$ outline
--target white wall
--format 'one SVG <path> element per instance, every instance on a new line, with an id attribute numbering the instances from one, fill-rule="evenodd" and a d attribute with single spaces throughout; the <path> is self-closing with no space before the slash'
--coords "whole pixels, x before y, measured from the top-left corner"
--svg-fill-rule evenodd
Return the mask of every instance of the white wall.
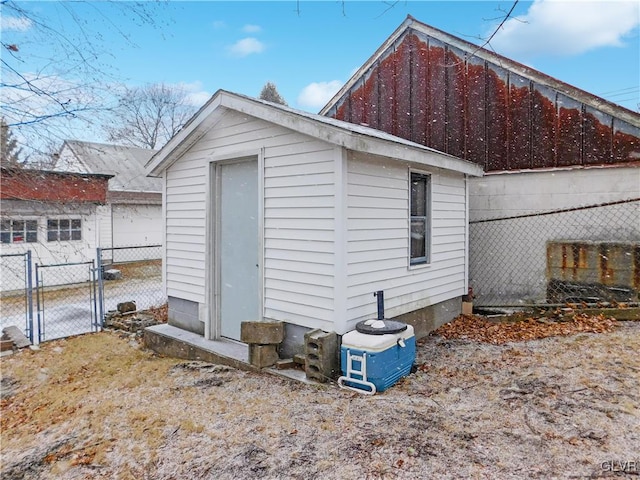
<path id="1" fill-rule="evenodd" d="M 375 291 L 384 289 L 386 317 L 392 317 L 466 294 L 465 285 L 465 236 L 466 229 L 465 180 L 462 175 L 433 170 L 431 179 L 432 197 L 432 243 L 431 264 L 409 267 L 409 165 L 372 160 L 361 154 L 352 154 L 348 159 L 347 222 L 347 303 L 348 331 L 358 320 L 375 317 L 377 310 Z"/>
<path id="2" fill-rule="evenodd" d="M 592 205 L 640 197 L 640 169 L 627 167 L 599 168 L 494 174 L 470 180 L 470 283 L 477 297 L 476 304 L 483 305 L 527 304 L 544 302 L 546 298 L 546 244 L 552 240 L 632 241 L 640 239 L 640 211 L 637 204 L 624 204 L 556 214 L 480 223 L 474 221 Z"/>
<path id="3" fill-rule="evenodd" d="M 0 245 L 0 253 L 5 254 L 24 253 L 28 250 L 32 250 L 32 258 L 33 264 L 48 265 L 56 264 L 85 262 L 94 260 L 96 256 L 96 250 L 99 234 L 99 221 L 95 205 L 84 205 L 80 206 L 66 205 L 55 207 L 45 204 L 31 204 L 27 202 L 4 201 L 2 217 L 7 219 L 38 220 L 38 241 L 33 243 L 13 243 Z M 70 219 L 79 217 L 82 221 L 82 239 L 75 241 L 47 241 L 47 219 Z M 82 282 L 89 280 L 88 275 L 82 267 L 65 269 L 65 272 L 50 270 L 44 270 L 44 285 L 48 286 Z M 0 277 L 0 292 L 19 283 L 15 276 L 22 276 L 22 272 L 13 272 L 8 268 L 3 268 Z M 2 264 L 7 265 L 7 261 Z"/>
<path id="4" fill-rule="evenodd" d="M 470 180 L 470 221 L 517 215 L 527 213 L 545 211 L 604 203 L 624 199 L 640 197 L 640 167 L 610 167 L 606 168 L 572 169 L 564 170 L 519 172 L 491 174 Z"/>
<path id="5" fill-rule="evenodd" d="M 276 320 L 282 320 L 316 328 L 330 328 L 333 319 L 334 229 L 333 211 L 334 199 L 334 181 L 333 164 L 338 151 L 329 145 L 283 128 L 234 112 L 226 112 L 215 128 L 211 130 L 166 171 L 166 273 L 167 295 L 204 304 L 206 297 L 206 255 L 207 171 L 211 157 L 234 156 L 264 150 L 264 317 Z"/>

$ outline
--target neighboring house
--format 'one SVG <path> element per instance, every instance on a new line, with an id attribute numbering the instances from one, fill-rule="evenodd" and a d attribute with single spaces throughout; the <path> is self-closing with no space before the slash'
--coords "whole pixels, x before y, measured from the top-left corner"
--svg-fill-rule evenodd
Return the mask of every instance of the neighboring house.
<path id="1" fill-rule="evenodd" d="M 378 129 L 472 162 L 484 168 L 486 176 L 470 180 L 470 222 L 622 201 L 638 200 L 640 193 L 640 114 L 583 91 L 509 59 L 408 17 L 400 26 L 321 111 L 322 115 Z M 565 247 L 570 250 L 578 248 L 577 242 L 626 243 L 630 252 L 640 248 L 640 213 L 622 216 L 621 209 L 632 210 L 632 206 L 623 203 L 593 213 L 591 222 L 582 225 L 579 232 L 558 229 L 530 230 L 527 234 L 538 237 L 534 248 L 528 252 L 534 271 L 529 281 L 519 285 L 512 280 L 523 267 L 523 257 L 514 247 L 515 238 L 505 237 L 499 223 L 493 231 L 485 228 L 482 238 L 472 238 L 470 257 L 474 291 L 478 296 L 503 295 L 506 302 L 527 299 L 536 302 L 545 301 L 547 279 L 547 246 L 552 242 L 567 242 Z M 640 256 L 625 254 L 627 270 L 640 269 Z M 559 223 L 569 226 L 577 215 L 568 212 Z M 615 285 L 615 280 L 604 267 L 599 275 Z M 604 262 L 594 260 L 594 269 Z M 505 280 L 495 284 L 495 276 Z M 629 263 L 635 257 L 635 267 Z"/>
<path id="2" fill-rule="evenodd" d="M 100 246 L 105 248 L 144 245 L 160 245 L 162 241 L 162 179 L 146 177 L 144 166 L 156 151 L 140 148 L 71 140 L 66 140 L 59 153 L 56 164 L 56 170 L 75 172 L 108 174 L 112 176 L 107 197 L 107 206 L 102 217 Z"/>
<path id="3" fill-rule="evenodd" d="M 376 291 L 384 290 L 387 318 L 400 317 L 416 325 L 418 335 L 457 316 L 461 308 L 461 297 L 467 293 L 468 206 L 468 178 L 483 174 L 480 166 L 376 130 L 219 90 L 177 135 L 154 156 L 146 167 L 151 175 L 164 177 L 165 279 L 169 305 L 169 324 L 213 339 L 224 337 L 239 340 L 242 320 L 269 320 L 285 322 L 286 342 L 293 351 L 302 345 L 304 332 L 317 328 L 342 334 L 353 329 L 358 321 L 376 317 Z"/>
<path id="4" fill-rule="evenodd" d="M 0 225 L 0 246 L 2 254 L 21 254 L 31 249 L 34 263 L 44 265 L 64 263 L 89 262 L 95 259 L 95 251 L 101 235 L 100 211 L 106 203 L 108 182 L 111 176 L 99 174 L 84 174 L 22 169 L 9 169 L 2 167 L 0 181 L 1 185 L 0 196 L 2 207 Z M 0 292 L 8 285 L 20 285 L 9 278 L 14 273 L 3 269 L 0 281 Z M 51 279 L 44 284 L 71 283 L 88 279 Z M 14 274 L 23 275 L 23 271 Z"/>

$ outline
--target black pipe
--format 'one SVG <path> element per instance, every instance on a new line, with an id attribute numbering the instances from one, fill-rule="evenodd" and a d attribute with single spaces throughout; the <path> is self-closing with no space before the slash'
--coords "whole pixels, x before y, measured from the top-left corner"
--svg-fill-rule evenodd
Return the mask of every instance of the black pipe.
<path id="1" fill-rule="evenodd" d="M 382 290 L 374 292 L 374 296 L 377 297 L 377 319 L 380 320 L 384 320 L 384 292 Z"/>

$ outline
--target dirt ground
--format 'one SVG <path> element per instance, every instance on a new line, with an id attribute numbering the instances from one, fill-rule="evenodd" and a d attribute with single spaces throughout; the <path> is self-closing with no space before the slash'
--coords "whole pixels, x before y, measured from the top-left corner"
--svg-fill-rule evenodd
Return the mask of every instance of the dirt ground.
<path id="1" fill-rule="evenodd" d="M 496 344 L 485 341 L 431 336 L 418 344 L 417 371 L 384 393 L 368 396 L 337 388 L 335 384 L 319 386 L 302 384 L 265 373 L 249 373 L 225 367 L 160 357 L 142 348 L 137 340 L 121 332 L 105 332 L 45 343 L 39 351 L 24 350 L 2 359 L 1 479 L 247 479 L 484 478 L 491 479 L 640 477 L 640 322 L 613 322 L 604 333 L 582 333 L 525 341 Z"/>

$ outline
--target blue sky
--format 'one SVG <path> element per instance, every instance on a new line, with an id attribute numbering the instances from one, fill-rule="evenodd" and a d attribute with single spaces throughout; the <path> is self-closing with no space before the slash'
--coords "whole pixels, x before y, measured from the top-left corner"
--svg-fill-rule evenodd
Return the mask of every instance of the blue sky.
<path id="1" fill-rule="evenodd" d="M 180 85 L 188 91 L 192 102 L 198 106 L 219 88 L 257 97 L 264 83 L 271 80 L 291 106 L 316 113 L 331 96 L 375 51 L 410 14 L 420 21 L 475 43 L 482 43 L 514 3 L 510 1 L 426 1 L 374 2 L 354 1 L 170 2 L 159 5 L 145 3 L 148 21 L 127 10 L 125 3 L 93 2 L 70 4 L 59 2 L 17 2 L 30 16 L 75 43 L 63 47 L 36 35 L 36 24 L 5 9 L 2 16 L 2 43 L 18 45 L 16 68 L 24 75 L 46 72 L 50 82 L 80 82 L 78 76 L 95 74 L 98 79 L 135 85 L 160 82 Z M 562 1 L 538 0 L 534 2 L 520 1 L 513 12 L 514 19 L 508 21 L 491 43 L 496 51 L 556 78 L 637 111 L 640 104 L 640 3 L 611 1 Z M 92 46 L 89 52 L 98 67 L 93 73 L 65 68 L 56 69 L 74 48 L 85 51 L 85 40 Z"/>

